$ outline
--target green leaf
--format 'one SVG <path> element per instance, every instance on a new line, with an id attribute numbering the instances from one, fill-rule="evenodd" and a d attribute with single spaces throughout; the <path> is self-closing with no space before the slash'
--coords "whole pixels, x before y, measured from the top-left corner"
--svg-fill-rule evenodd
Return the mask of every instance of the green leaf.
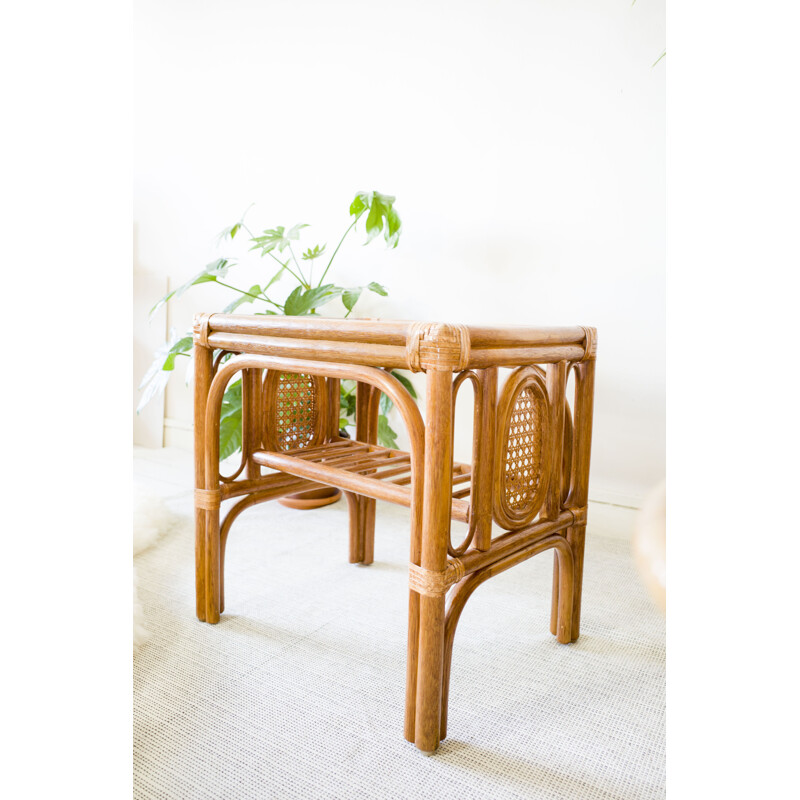
<path id="1" fill-rule="evenodd" d="M 237 223 L 222 230 L 217 236 L 217 242 L 220 242 L 225 239 L 229 237 L 233 239 L 241 227 L 241 222 L 237 222 Z"/>
<path id="2" fill-rule="evenodd" d="M 357 216 L 369 207 L 370 201 L 370 195 L 367 193 L 359 192 L 355 197 L 350 206 L 350 216 Z"/>
<path id="3" fill-rule="evenodd" d="M 223 418 L 233 414 L 241 412 L 242 402 L 242 380 L 238 379 L 227 387 L 223 396 L 223 400 L 221 406 L 220 417 Z"/>
<path id="4" fill-rule="evenodd" d="M 297 224 L 291 228 L 286 237 L 290 240 L 299 240 L 299 231 L 304 228 L 310 226 L 307 224 Z"/>
<path id="5" fill-rule="evenodd" d="M 238 222 L 232 226 L 228 227 L 224 229 L 219 233 L 217 237 L 217 241 L 219 242 L 228 237 L 234 239 L 236 234 L 241 228 L 241 222 Z"/>
<path id="6" fill-rule="evenodd" d="M 301 258 L 306 261 L 315 259 L 322 255 L 326 248 L 326 244 L 323 244 L 321 250 L 318 244 L 313 249 L 309 248 L 306 252 L 301 255 Z"/>
<path id="7" fill-rule="evenodd" d="M 392 370 L 391 374 L 399 380 L 408 391 L 412 398 L 417 399 L 418 395 L 411 381 L 403 374 L 397 370 Z"/>
<path id="8" fill-rule="evenodd" d="M 372 282 L 366 287 L 371 291 L 379 295 L 384 296 L 388 296 L 388 291 L 381 285 L 376 282 Z"/>
<path id="9" fill-rule="evenodd" d="M 258 296 L 261 292 L 261 287 L 257 284 L 250 287 L 248 291 L 248 295 L 256 295 L 253 297 L 243 294 L 239 294 L 233 301 L 223 308 L 222 313 L 231 313 L 245 303 L 251 303 L 260 298 Z"/>
<path id="10" fill-rule="evenodd" d="M 239 221 L 233 225 L 220 232 L 217 237 L 217 241 L 219 242 L 228 237 L 234 239 L 236 235 L 242 227 L 245 217 L 254 204 L 252 203 L 243 213 Z"/>
<path id="11" fill-rule="evenodd" d="M 387 395 L 382 393 L 380 398 L 379 405 L 380 414 L 381 413 L 385 415 L 389 413 L 389 412 L 393 406 L 391 399 Z"/>
<path id="12" fill-rule="evenodd" d="M 169 371 L 173 370 L 176 357 L 179 353 L 184 353 L 192 349 L 193 345 L 193 339 L 192 335 L 186 335 L 169 348 L 168 354 L 161 368 L 163 370 Z"/>
<path id="13" fill-rule="evenodd" d="M 345 379 L 340 382 L 340 413 L 346 417 L 353 418 L 355 413 L 356 403 L 355 387 L 356 385 L 355 381 Z"/>
<path id="14" fill-rule="evenodd" d="M 221 258 L 206 265 L 204 269 L 177 289 L 170 292 L 158 301 L 151 309 L 148 316 L 151 317 L 163 306 L 171 299 L 178 298 L 188 289 L 192 286 L 207 282 L 212 282 L 216 281 L 218 277 L 225 277 L 230 268 L 235 265 L 227 259 Z"/>
<path id="15" fill-rule="evenodd" d="M 290 316 L 299 315 L 303 312 L 300 311 L 304 290 L 303 286 L 297 286 L 286 299 L 284 305 L 285 314 Z"/>
<path id="16" fill-rule="evenodd" d="M 273 276 L 268 283 L 264 286 L 263 291 L 264 293 L 275 283 L 281 278 L 285 270 L 288 265 L 289 261 L 287 260 L 279 269 Z"/>
<path id="17" fill-rule="evenodd" d="M 358 300 L 362 292 L 362 287 L 356 287 L 358 288 L 345 290 L 342 295 L 342 301 L 348 312 L 352 311 Z"/>
<path id="18" fill-rule="evenodd" d="M 323 305 L 340 296 L 345 290 L 332 284 L 327 284 L 322 286 L 304 290 L 302 286 L 296 287 L 286 300 L 284 306 L 284 314 L 290 316 L 300 316 L 305 315 L 318 306 Z"/>
<path id="19" fill-rule="evenodd" d="M 389 247 L 396 247 L 402 227 L 400 218 L 393 206 L 396 198 L 388 195 L 383 195 L 376 191 L 369 193 L 361 193 L 357 196 L 368 205 L 370 210 L 366 220 L 367 244 L 382 232 Z"/>
<path id="20" fill-rule="evenodd" d="M 220 460 L 227 458 L 242 448 L 242 381 L 239 379 L 227 387 L 223 397 L 220 414 Z"/>
<path id="21" fill-rule="evenodd" d="M 262 236 L 253 238 L 254 245 L 251 249 L 262 249 L 262 256 L 276 249 L 281 253 L 292 242 L 290 241 L 299 239 L 299 231 L 303 228 L 309 226 L 306 224 L 299 224 L 294 226 L 286 233 L 284 226 L 278 226 L 274 229 L 269 229 L 264 231 Z"/>
<path id="22" fill-rule="evenodd" d="M 186 340 L 191 340 L 191 333 L 187 333 L 181 340 L 177 339 L 175 331 L 171 328 L 168 340 L 158 348 L 154 355 L 154 359 L 137 388 L 143 393 L 137 406 L 136 413 L 138 414 L 152 399 L 163 391 L 173 371 L 172 367 L 164 368 L 168 361 L 172 358 L 174 367 L 174 356 L 171 356 L 172 350 L 182 342 L 181 347 L 186 346 Z"/>
<path id="23" fill-rule="evenodd" d="M 219 456 L 220 460 L 224 460 L 241 449 L 242 443 L 242 415 L 240 410 L 236 413 L 232 413 L 228 415 L 220 420 L 220 435 L 219 440 L 220 452 Z"/>
<path id="24" fill-rule="evenodd" d="M 378 419 L 378 439 L 380 444 L 393 449 L 397 449 L 397 433 L 391 428 L 385 415 L 381 414 Z"/>

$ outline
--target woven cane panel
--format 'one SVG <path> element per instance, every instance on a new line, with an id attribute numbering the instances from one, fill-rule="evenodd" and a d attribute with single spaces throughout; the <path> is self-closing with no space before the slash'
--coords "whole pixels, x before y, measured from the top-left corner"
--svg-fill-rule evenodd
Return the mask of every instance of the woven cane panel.
<path id="1" fill-rule="evenodd" d="M 525 367 L 512 373 L 503 390 L 498 408 L 498 447 L 495 471 L 493 512 L 496 523 L 507 529 L 512 529 L 526 525 L 533 520 L 544 500 L 550 475 L 550 409 L 544 377 L 535 368 Z"/>
<path id="2" fill-rule="evenodd" d="M 504 464 L 504 489 L 507 505 L 513 510 L 522 510 L 529 506 L 538 489 L 541 478 L 542 444 L 541 403 L 529 386 L 519 393 L 509 422 L 508 434 Z"/>
<path id="3" fill-rule="evenodd" d="M 318 428 L 319 402 L 316 383 L 312 376 L 292 373 L 279 374 L 275 387 L 275 433 L 278 450 L 284 451 L 309 446 L 315 439 Z"/>

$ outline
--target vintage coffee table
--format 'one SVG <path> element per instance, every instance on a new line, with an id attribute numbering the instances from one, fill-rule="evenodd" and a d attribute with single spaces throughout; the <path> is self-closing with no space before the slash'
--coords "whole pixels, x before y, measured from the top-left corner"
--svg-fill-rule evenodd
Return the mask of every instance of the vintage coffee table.
<path id="1" fill-rule="evenodd" d="M 349 561 L 372 563 L 376 498 L 410 507 L 409 613 L 404 737 L 425 752 L 434 751 L 446 735 L 449 674 L 455 629 L 467 599 L 481 582 L 549 548 L 555 551 L 550 630 L 562 644 L 578 639 L 591 439 L 596 345 L 596 329 L 585 327 L 488 327 L 416 322 L 202 314 L 194 322 L 197 617 L 216 624 L 224 607 L 223 579 L 225 546 L 233 521 L 248 507 L 323 484 L 344 490 L 350 511 Z M 233 475 L 223 477 L 219 468 L 220 410 L 225 387 L 241 373 L 243 391 L 242 463 Z M 453 410 L 457 391 L 467 379 L 474 385 L 474 408 L 472 464 L 453 462 Z M 380 393 L 391 397 L 408 431 L 409 453 L 376 445 Z M 339 436 L 339 380 L 357 380 L 356 439 Z M 388 371 L 397 368 L 426 373 L 425 418 L 402 384 Z M 451 519 L 468 523 L 468 535 L 459 545 L 450 542 Z M 572 410 L 566 397 L 569 376 L 575 388 Z M 234 500 L 220 524 L 221 505 Z M 492 521 L 504 532 L 493 536 Z"/>

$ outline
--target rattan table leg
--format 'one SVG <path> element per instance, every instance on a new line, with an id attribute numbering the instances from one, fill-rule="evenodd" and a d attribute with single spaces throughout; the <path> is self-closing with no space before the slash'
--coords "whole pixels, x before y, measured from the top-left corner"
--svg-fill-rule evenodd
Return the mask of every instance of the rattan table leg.
<path id="1" fill-rule="evenodd" d="M 194 351 L 195 372 L 194 377 L 194 445 L 195 489 L 205 489 L 205 427 L 206 405 L 212 374 L 212 352 L 210 348 L 195 344 Z M 206 621 L 206 513 L 204 508 L 195 504 L 195 551 L 196 573 L 196 614 L 199 620 Z"/>
<path id="2" fill-rule="evenodd" d="M 579 363 L 575 366 L 576 389 L 575 412 L 575 450 L 573 462 L 572 490 L 567 504 L 573 508 L 585 508 L 588 501 L 588 486 L 590 462 L 594 388 L 595 361 L 593 358 Z M 575 581 L 572 624 L 572 640 L 576 641 L 580 632 L 580 620 L 586 523 L 584 517 L 579 524 L 568 529 L 566 536 L 573 550 Z"/>
<path id="3" fill-rule="evenodd" d="M 443 571 L 446 567 L 450 525 L 450 509 L 452 462 L 452 397 L 451 388 L 452 374 L 450 370 L 430 369 L 427 373 L 424 486 L 421 565 L 426 570 Z M 420 624 L 416 709 L 415 742 L 420 751 L 433 752 L 439 746 L 444 650 L 445 596 L 423 594 L 420 598 Z"/>

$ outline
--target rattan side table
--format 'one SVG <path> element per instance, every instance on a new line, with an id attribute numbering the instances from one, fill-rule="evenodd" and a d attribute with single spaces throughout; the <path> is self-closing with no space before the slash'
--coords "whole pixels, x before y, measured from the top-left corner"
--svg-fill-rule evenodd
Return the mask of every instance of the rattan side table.
<path id="1" fill-rule="evenodd" d="M 455 629 L 467 599 L 483 581 L 543 551 L 555 552 L 550 629 L 562 644 L 578 639 L 590 459 L 596 342 L 594 327 L 488 327 L 416 322 L 199 314 L 194 323 L 195 386 L 196 560 L 197 617 L 216 624 L 224 608 L 224 555 L 228 534 L 237 516 L 248 507 L 322 484 L 343 490 L 350 512 L 349 561 L 370 564 L 373 559 L 376 498 L 410 507 L 409 612 L 406 690 L 405 737 L 422 751 L 433 752 L 446 735 L 450 665 Z M 241 373 L 243 391 L 242 460 L 234 475 L 222 476 L 219 467 L 220 408 L 226 385 Z M 474 386 L 473 456 L 470 464 L 453 462 L 453 408 L 457 392 L 466 379 Z M 391 397 L 407 429 L 411 450 L 405 452 L 376 445 L 380 393 Z M 339 380 L 357 380 L 356 439 L 339 437 Z M 425 418 L 402 384 L 388 370 L 397 368 L 426 373 Z M 450 535 L 451 519 L 469 523 L 466 539 L 454 547 Z M 566 399 L 569 376 L 574 382 L 573 408 Z M 220 520 L 221 505 L 230 499 L 224 519 Z M 492 521 L 505 532 L 493 537 Z"/>

